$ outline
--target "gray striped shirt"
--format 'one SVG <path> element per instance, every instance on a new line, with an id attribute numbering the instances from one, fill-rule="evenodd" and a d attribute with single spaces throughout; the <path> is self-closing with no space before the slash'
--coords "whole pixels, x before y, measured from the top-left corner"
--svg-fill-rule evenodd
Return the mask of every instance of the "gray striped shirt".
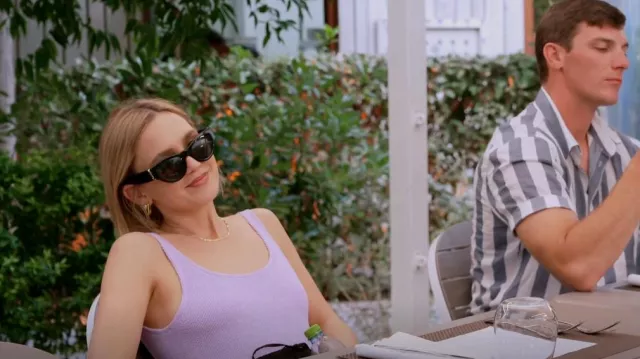
<path id="1" fill-rule="evenodd" d="M 578 144 L 565 125 L 546 91 L 541 89 L 536 98 L 525 110 L 497 129 L 477 167 L 474 180 L 475 202 L 471 243 L 472 257 L 472 290 L 471 313 L 477 313 L 493 309 L 504 299 L 519 296 L 551 297 L 572 290 L 563 285 L 534 259 L 514 234 L 514 229 L 525 217 L 543 209 L 561 207 L 573 210 L 581 220 L 594 210 L 606 197 L 620 177 L 638 148 L 639 142 L 617 132 L 608 125 L 605 119 L 596 114 L 588 134 L 590 150 L 589 174 L 580 168 L 581 152 Z M 609 284 L 626 278 L 629 273 L 635 273 L 640 266 L 640 256 L 638 252 L 639 233 L 637 229 L 621 255 L 597 285 Z"/>

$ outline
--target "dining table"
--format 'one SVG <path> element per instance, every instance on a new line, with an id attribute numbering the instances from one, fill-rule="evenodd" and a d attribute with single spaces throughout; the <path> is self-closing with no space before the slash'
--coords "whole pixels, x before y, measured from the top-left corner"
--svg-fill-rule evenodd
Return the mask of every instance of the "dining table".
<path id="1" fill-rule="evenodd" d="M 569 292 L 547 299 L 553 308 L 559 320 L 574 323 L 583 322 L 586 327 L 598 328 L 619 320 L 619 325 L 609 331 L 594 335 L 589 335 L 578 332 L 568 334 L 569 339 L 574 339 L 594 343 L 594 345 L 556 358 L 567 359 L 635 359 L 640 358 L 640 287 L 632 285 L 624 281 L 598 288 L 591 292 Z M 433 341 L 440 341 L 483 329 L 491 326 L 487 321 L 493 319 L 495 312 L 489 311 L 448 322 L 436 324 L 425 333 L 407 333 Z M 351 347 L 336 351 L 314 355 L 312 359 L 367 359 L 356 355 L 355 348 Z"/>

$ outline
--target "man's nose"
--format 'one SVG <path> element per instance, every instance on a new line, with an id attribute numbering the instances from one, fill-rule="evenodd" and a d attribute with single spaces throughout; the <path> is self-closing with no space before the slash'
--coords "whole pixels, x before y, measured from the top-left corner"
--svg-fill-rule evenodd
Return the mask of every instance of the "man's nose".
<path id="1" fill-rule="evenodd" d="M 627 54 L 623 52 L 615 56 L 613 67 L 617 69 L 620 69 L 625 70 L 629 67 L 630 63 Z"/>

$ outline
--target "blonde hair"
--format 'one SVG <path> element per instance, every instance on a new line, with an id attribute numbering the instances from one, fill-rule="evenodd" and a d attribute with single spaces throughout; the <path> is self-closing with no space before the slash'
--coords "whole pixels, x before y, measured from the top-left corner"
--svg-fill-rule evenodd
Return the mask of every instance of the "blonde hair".
<path id="1" fill-rule="evenodd" d="M 107 123 L 101 135 L 99 149 L 100 170 L 105 192 L 106 200 L 110 215 L 119 236 L 134 231 L 156 231 L 163 221 L 162 215 L 152 204 L 150 216 L 145 215 L 144 210 L 125 198 L 120 186 L 125 177 L 133 173 L 132 167 L 139 138 L 146 127 L 158 114 L 167 112 L 178 115 L 195 128 L 195 124 L 189 117 L 187 113 L 176 105 L 168 101 L 160 99 L 137 99 L 120 104 L 110 113 Z"/>

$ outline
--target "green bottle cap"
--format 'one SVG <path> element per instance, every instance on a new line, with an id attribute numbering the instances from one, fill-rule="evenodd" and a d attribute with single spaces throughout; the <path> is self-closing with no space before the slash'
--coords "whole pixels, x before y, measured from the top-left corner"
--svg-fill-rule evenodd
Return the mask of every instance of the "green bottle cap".
<path id="1" fill-rule="evenodd" d="M 318 335 L 322 333 L 322 330 L 320 326 L 316 324 L 315 324 L 305 331 L 305 335 L 309 340 Z"/>

